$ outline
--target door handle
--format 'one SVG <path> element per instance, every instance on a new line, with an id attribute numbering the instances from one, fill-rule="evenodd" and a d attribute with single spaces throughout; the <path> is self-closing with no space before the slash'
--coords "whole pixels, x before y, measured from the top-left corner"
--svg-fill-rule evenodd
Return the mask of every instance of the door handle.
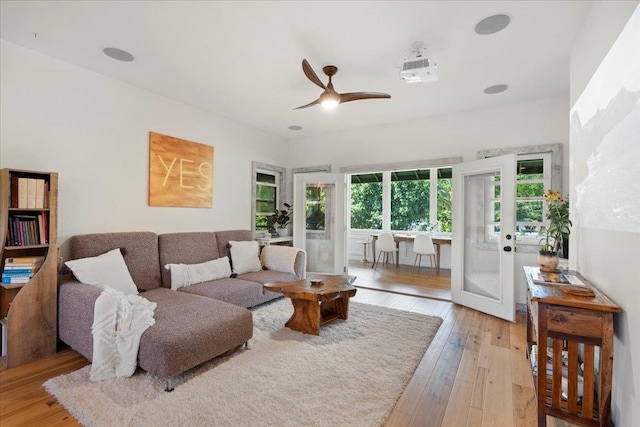
<path id="1" fill-rule="evenodd" d="M 510 252 L 512 251 L 512 247 L 510 246 L 507 246 L 503 247 L 503 250 L 506 252 Z"/>

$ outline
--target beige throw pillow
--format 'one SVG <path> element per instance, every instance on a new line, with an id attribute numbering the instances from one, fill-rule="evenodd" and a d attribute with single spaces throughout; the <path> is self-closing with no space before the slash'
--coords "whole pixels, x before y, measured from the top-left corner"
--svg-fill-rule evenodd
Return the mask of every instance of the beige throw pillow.
<path id="1" fill-rule="evenodd" d="M 266 245 L 262 251 L 261 256 L 262 263 L 267 269 L 287 273 L 295 274 L 295 262 L 299 249 L 286 246 L 274 245 Z"/>
<path id="2" fill-rule="evenodd" d="M 233 273 L 240 274 L 262 270 L 262 266 L 259 257 L 259 245 L 257 241 L 229 241 L 231 259 L 233 267 Z"/>

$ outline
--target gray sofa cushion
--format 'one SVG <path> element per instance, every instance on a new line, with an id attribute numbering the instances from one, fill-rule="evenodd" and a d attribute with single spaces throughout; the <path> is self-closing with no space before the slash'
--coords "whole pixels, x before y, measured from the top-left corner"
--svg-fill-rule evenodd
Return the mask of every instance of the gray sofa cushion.
<path id="1" fill-rule="evenodd" d="M 176 233 L 162 234 L 158 236 L 158 243 L 160 258 L 160 265 L 162 269 L 162 286 L 171 289 L 171 272 L 163 267 L 167 264 L 196 264 L 219 258 L 221 256 L 219 251 L 216 233 L 212 232 L 187 232 L 185 233 Z"/>
<path id="2" fill-rule="evenodd" d="M 142 296 L 158 304 L 154 316 L 156 323 L 142 334 L 138 359 L 139 366 L 148 372 L 162 378 L 170 378 L 241 345 L 249 340 L 253 334 L 253 322 L 251 312 L 247 309 L 220 301 L 162 288 L 144 292 Z"/>
<path id="3" fill-rule="evenodd" d="M 73 236 L 70 240 L 71 244 L 71 259 L 76 259 L 97 256 L 117 248 L 124 249 L 123 256 L 132 278 L 138 289 L 148 290 L 160 287 L 161 283 L 158 248 L 158 236 L 151 232 L 122 232 L 120 233 L 102 233 Z"/>
<path id="4" fill-rule="evenodd" d="M 255 282 L 233 278 L 221 279 L 185 287 L 179 289 L 177 293 L 187 293 L 206 297 L 222 301 L 246 308 L 252 307 L 282 296 L 282 294 L 266 291 L 263 292 L 263 288 L 261 284 Z"/>
<path id="5" fill-rule="evenodd" d="M 299 278 L 295 275 L 290 273 L 280 272 L 272 270 L 261 270 L 263 271 L 251 272 L 242 274 L 237 276 L 237 279 L 256 282 L 263 284 L 279 281 L 283 282 L 287 282 L 299 280 Z"/>

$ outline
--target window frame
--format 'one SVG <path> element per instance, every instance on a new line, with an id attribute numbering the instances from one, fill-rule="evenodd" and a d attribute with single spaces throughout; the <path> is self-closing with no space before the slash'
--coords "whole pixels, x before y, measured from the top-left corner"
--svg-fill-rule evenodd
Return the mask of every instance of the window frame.
<path id="1" fill-rule="evenodd" d="M 347 196 L 349 203 L 348 211 L 350 212 L 351 190 L 351 175 L 357 174 L 378 173 L 382 173 L 383 177 L 382 186 L 382 211 L 383 217 L 381 230 L 375 229 L 355 229 L 351 227 L 351 215 L 347 214 L 347 228 L 349 232 L 372 232 L 384 230 L 390 230 L 391 220 L 391 172 L 414 170 L 430 170 L 430 208 L 429 217 L 431 222 L 433 218 L 437 218 L 437 189 L 438 169 L 443 169 L 452 168 L 454 165 L 463 161 L 462 157 L 452 157 L 450 158 L 434 159 L 406 162 L 400 162 L 388 164 L 346 166 L 341 168 L 339 172 L 347 174 L 349 184 L 347 187 Z M 407 231 L 405 230 L 391 230 L 392 231 Z M 451 233 L 441 233 L 447 235 Z"/>
<path id="2" fill-rule="evenodd" d="M 481 159 L 513 153 L 517 154 L 517 161 L 540 158 L 543 158 L 543 190 L 551 188 L 558 191 L 562 191 L 562 163 L 563 143 L 557 144 L 516 147 L 478 151 L 477 156 Z M 515 238 L 517 246 L 521 252 L 528 253 L 533 253 L 537 252 L 540 245 L 541 236 L 536 235 L 528 236 L 516 235 Z M 495 243 L 499 240 L 492 231 L 494 222 L 490 224 L 485 220 L 485 239 L 486 243 Z M 548 226 L 547 213 L 547 206 L 543 202 L 543 223 L 539 225 Z M 524 183 L 526 180 L 518 180 L 516 174 L 516 189 L 518 183 Z M 520 199 L 516 197 L 516 203 Z"/>
<path id="3" fill-rule="evenodd" d="M 252 163 L 252 189 L 251 194 L 252 200 L 251 223 L 251 229 L 253 233 L 263 233 L 265 230 L 256 230 L 256 217 L 260 214 L 266 214 L 263 212 L 257 212 L 256 206 L 257 200 L 256 187 L 260 182 L 261 186 L 263 183 L 258 181 L 257 178 L 258 173 L 261 173 L 275 176 L 276 198 L 276 208 L 282 206 L 285 200 L 285 193 L 286 189 L 285 185 L 286 181 L 286 169 L 282 167 L 267 164 L 254 161 Z"/>

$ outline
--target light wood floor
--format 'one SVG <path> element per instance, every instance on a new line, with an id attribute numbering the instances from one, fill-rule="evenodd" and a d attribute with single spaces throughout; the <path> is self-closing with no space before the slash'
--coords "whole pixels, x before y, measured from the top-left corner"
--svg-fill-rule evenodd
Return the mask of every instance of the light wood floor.
<path id="1" fill-rule="evenodd" d="M 446 301 L 363 288 L 359 287 L 355 301 L 443 317 L 443 323 L 386 423 L 385 427 L 408 426 L 536 426 L 536 404 L 531 373 L 525 354 L 526 349 L 524 314 L 519 312 L 517 323 L 513 324 Z M 0 369 L 0 423 L 3 427 L 14 426 L 74 426 L 79 425 L 67 411 L 41 387 L 46 379 L 76 370 L 89 363 L 83 357 L 70 349 L 43 360 L 11 369 Z M 417 294 L 424 292 L 424 279 L 420 277 L 414 279 L 419 283 L 411 284 L 409 267 L 396 271 L 392 268 L 384 268 L 372 273 L 369 266 L 351 265 L 349 273 L 357 275 L 356 285 L 384 288 L 385 282 L 391 289 L 409 281 L 402 290 L 409 294 L 413 285 Z M 428 281 L 434 284 L 434 289 L 449 289 L 449 271 L 442 270 L 440 274 L 432 274 Z M 565 426 L 558 420 L 548 418 L 548 425 Z M 427 274 L 423 266 L 421 274 Z"/>
<path id="2" fill-rule="evenodd" d="M 425 260 L 422 267 L 416 267 L 405 265 L 401 265 L 396 269 L 392 263 L 379 264 L 376 269 L 371 269 L 371 262 L 356 261 L 352 260 L 349 264 L 349 274 L 357 276 L 356 282 L 359 287 L 368 289 L 381 290 L 406 295 L 418 296 L 447 301 L 451 300 L 450 269 L 442 269 L 438 271 L 434 268 L 424 266 Z"/>

